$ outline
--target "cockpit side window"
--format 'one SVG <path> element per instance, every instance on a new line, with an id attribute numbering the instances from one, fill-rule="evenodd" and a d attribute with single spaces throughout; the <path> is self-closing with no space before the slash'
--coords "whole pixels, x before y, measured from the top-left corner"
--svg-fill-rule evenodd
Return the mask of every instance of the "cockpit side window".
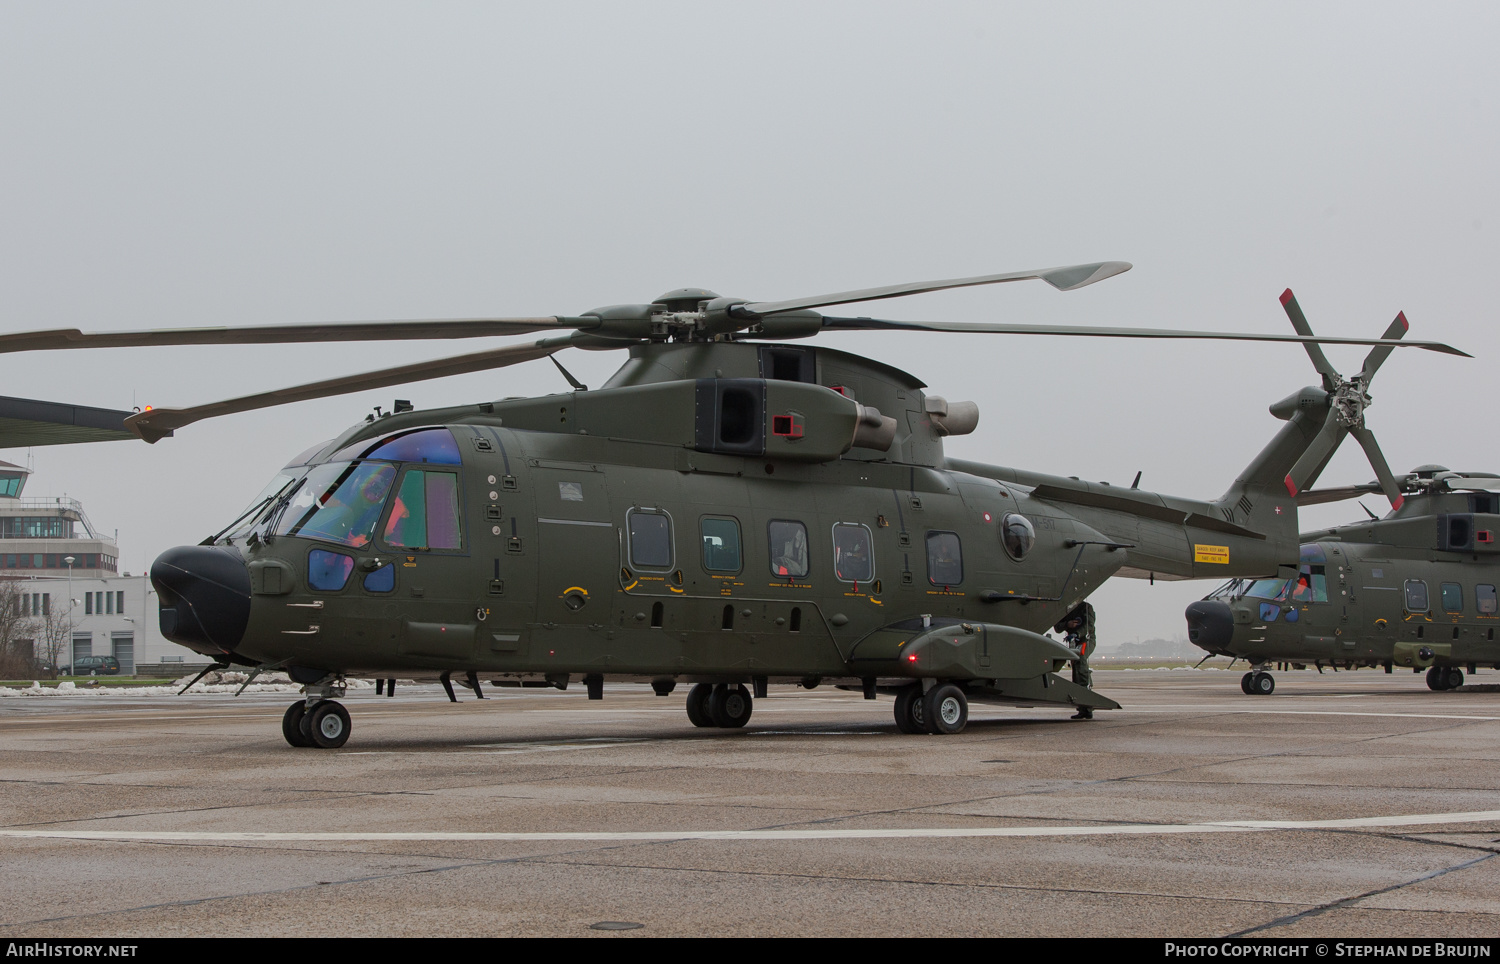
<path id="1" fill-rule="evenodd" d="M 1321 565 L 1304 565 L 1299 566 L 1299 574 L 1292 582 L 1292 601 L 1299 604 L 1314 603 L 1326 603 L 1328 599 L 1325 567 Z"/>
<path id="2" fill-rule="evenodd" d="M 402 478 L 381 538 L 387 545 L 406 548 L 453 550 L 462 548 L 457 475 L 451 472 L 409 468 Z"/>

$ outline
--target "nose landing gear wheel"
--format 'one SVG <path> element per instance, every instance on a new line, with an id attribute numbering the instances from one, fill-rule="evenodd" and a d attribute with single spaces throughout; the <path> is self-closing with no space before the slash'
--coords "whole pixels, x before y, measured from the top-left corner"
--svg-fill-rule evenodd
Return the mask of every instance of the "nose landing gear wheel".
<path id="1" fill-rule="evenodd" d="M 1274 677 L 1269 673 L 1263 671 L 1254 673 L 1250 683 L 1250 694 L 1255 695 L 1270 695 L 1274 692 L 1275 686 Z"/>
<path id="2" fill-rule="evenodd" d="M 306 713 L 303 724 L 305 737 L 311 741 L 311 745 L 320 748 L 331 749 L 343 746 L 347 740 L 351 729 L 351 722 L 347 710 L 338 702 L 331 700 L 324 700 L 316 705 L 311 711 Z"/>
<path id="3" fill-rule="evenodd" d="M 1242 692 L 1246 695 L 1252 695 L 1252 681 L 1255 674 L 1252 672 L 1246 672 L 1242 677 L 1240 683 Z"/>
<path id="4" fill-rule="evenodd" d="M 687 696 L 686 705 L 687 714 L 690 721 L 695 727 L 710 727 L 715 725 L 708 711 L 708 704 L 713 688 L 710 684 L 698 683 L 691 688 Z"/>
<path id="5" fill-rule="evenodd" d="M 944 684 L 934 688 L 923 697 L 923 714 L 930 732 L 938 734 L 956 734 L 965 728 L 967 721 L 967 700 L 962 690 L 951 684 Z"/>
<path id="6" fill-rule="evenodd" d="M 708 702 L 708 713 L 715 725 L 724 728 L 734 728 L 743 727 L 750 719 L 753 707 L 753 699 L 747 688 L 741 684 L 723 684 L 715 686 Z"/>
<path id="7" fill-rule="evenodd" d="M 283 735 L 288 744 L 294 747 L 305 748 L 313 745 L 302 729 L 306 710 L 305 702 L 300 701 L 289 706 L 283 717 L 282 724 Z"/>
<path id="8" fill-rule="evenodd" d="M 907 734 L 919 734 L 928 732 L 923 714 L 921 684 L 906 685 L 901 689 L 896 698 L 894 711 L 895 721 L 900 732 Z"/>

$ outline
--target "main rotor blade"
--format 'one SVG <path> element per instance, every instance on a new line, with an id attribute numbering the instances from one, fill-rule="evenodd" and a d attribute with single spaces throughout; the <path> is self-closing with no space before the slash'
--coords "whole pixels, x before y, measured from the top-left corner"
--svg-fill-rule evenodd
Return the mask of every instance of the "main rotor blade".
<path id="1" fill-rule="evenodd" d="M 1364 450 L 1371 465 L 1374 469 L 1382 491 L 1388 499 L 1393 509 L 1399 509 L 1404 502 L 1404 497 L 1401 493 L 1399 485 L 1388 465 L 1371 431 L 1365 427 L 1356 427 L 1349 430 Z"/>
<path id="2" fill-rule="evenodd" d="M 1288 493 L 1297 499 L 1305 487 L 1312 484 L 1345 435 L 1347 429 L 1331 411 L 1319 431 L 1302 455 L 1296 462 L 1284 480 Z"/>
<path id="3" fill-rule="evenodd" d="M 348 376 L 182 409 L 155 408 L 132 415 L 125 420 L 126 426 L 146 442 L 153 443 L 176 429 L 203 419 L 325 397 L 454 375 L 500 368 L 548 356 L 570 345 L 566 338 L 551 338 L 528 344 L 510 346 Z"/>
<path id="4" fill-rule="evenodd" d="M 1317 343 L 1304 342 L 1304 346 L 1315 368 L 1322 377 L 1324 389 L 1331 392 L 1341 377 L 1328 360 Z M 1304 336 L 1314 335 L 1311 328 L 1291 289 L 1287 288 L 1279 298 L 1297 334 Z"/>
<path id="5" fill-rule="evenodd" d="M 896 330 L 1073 336 L 1289 342 L 1309 344 L 1341 344 L 1420 348 L 1465 357 L 1473 356 L 1443 343 L 1427 341 L 1388 341 L 1377 339 L 1311 335 L 1288 335 L 1139 328 L 1013 324 L 920 322 L 825 316 L 822 323 L 823 330 Z"/>
<path id="6" fill-rule="evenodd" d="M 551 317 L 398 321 L 232 327 L 216 327 L 105 332 L 83 332 L 77 329 L 60 329 L 0 334 L 0 353 L 85 348 L 380 341 L 389 340 L 455 339 L 515 335 L 551 330 L 596 327 L 599 319 Z"/>
<path id="7" fill-rule="evenodd" d="M 1376 372 L 1389 355 L 1392 349 L 1385 346 L 1377 346 L 1367 355 L 1361 371 L 1362 383 L 1367 387 Z M 1409 324 L 1405 318 L 1403 311 L 1399 313 L 1381 337 L 1385 339 L 1401 339 L 1409 328 Z"/>
<path id="8" fill-rule="evenodd" d="M 919 282 L 856 290 L 775 302 L 750 303 L 738 306 L 731 314 L 761 316 L 783 311 L 892 298 L 947 289 L 1035 279 L 1044 280 L 1060 291 L 1074 290 L 1130 270 L 1132 265 L 1126 262 L 1108 262 L 1050 268 L 936 281 Z"/>
<path id="9" fill-rule="evenodd" d="M 1500 478 L 1494 477 L 1467 477 L 1444 480 L 1447 489 L 1465 491 L 1495 491 L 1500 490 Z"/>
<path id="10" fill-rule="evenodd" d="M 1296 501 L 1299 507 L 1303 507 L 1357 498 L 1371 493 L 1380 491 L 1379 483 L 1368 483 L 1362 485 L 1348 486 L 1323 489 L 1317 489 L 1300 492 L 1296 497 Z"/>

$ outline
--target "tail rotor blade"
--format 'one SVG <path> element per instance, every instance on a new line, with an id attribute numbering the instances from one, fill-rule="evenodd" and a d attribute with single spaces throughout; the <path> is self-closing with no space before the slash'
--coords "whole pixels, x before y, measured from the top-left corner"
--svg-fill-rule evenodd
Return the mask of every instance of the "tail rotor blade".
<path id="1" fill-rule="evenodd" d="M 1375 373 L 1393 350 L 1393 346 L 1375 346 L 1366 357 L 1361 373 L 1363 383 L 1367 386 Z M 1382 335 L 1383 340 L 1394 340 L 1401 339 L 1409 329 L 1409 324 L 1404 316 L 1404 312 L 1400 312 Z"/>
<path id="2" fill-rule="evenodd" d="M 1332 390 L 1340 378 L 1339 373 L 1335 370 L 1318 344 L 1313 342 L 1303 342 L 1304 346 L 1315 368 L 1322 376 L 1325 390 Z M 1305 337 L 1314 335 L 1311 328 L 1292 291 L 1288 287 L 1280 297 L 1283 307 L 1297 333 Z"/>
<path id="3" fill-rule="evenodd" d="M 1404 502 L 1398 482 L 1391 471 L 1371 431 L 1367 428 L 1361 426 L 1350 430 L 1365 452 L 1370 463 L 1374 469 L 1382 491 L 1388 499 L 1393 509 L 1399 509 Z"/>
<path id="4" fill-rule="evenodd" d="M 1284 480 L 1289 494 L 1295 498 L 1314 481 L 1343 438 L 1347 429 L 1331 411 L 1322 427 Z"/>

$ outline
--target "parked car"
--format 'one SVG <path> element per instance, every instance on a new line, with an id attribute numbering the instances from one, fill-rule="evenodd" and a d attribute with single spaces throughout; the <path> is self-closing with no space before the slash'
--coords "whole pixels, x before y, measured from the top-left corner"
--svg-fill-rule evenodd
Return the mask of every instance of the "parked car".
<path id="1" fill-rule="evenodd" d="M 116 675 L 120 673 L 121 668 L 117 659 L 113 656 L 87 656 L 76 659 L 73 666 L 66 666 L 61 669 L 60 675 Z"/>

